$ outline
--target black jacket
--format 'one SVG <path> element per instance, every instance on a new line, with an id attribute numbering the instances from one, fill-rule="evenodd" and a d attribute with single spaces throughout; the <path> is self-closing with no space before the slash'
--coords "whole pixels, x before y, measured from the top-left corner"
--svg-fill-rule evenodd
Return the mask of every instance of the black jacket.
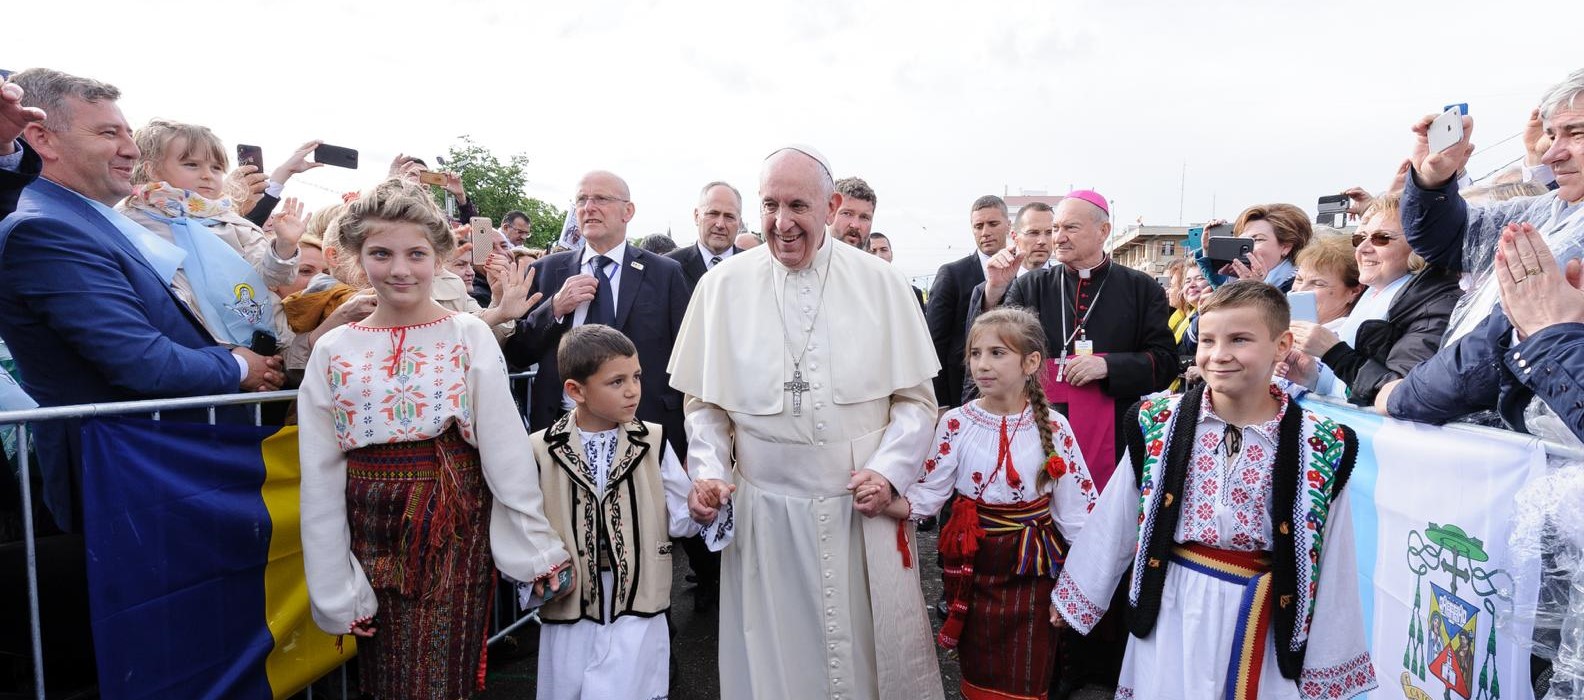
<path id="1" fill-rule="evenodd" d="M 681 264 L 684 277 L 688 280 L 690 287 L 696 287 L 700 279 L 707 271 L 705 260 L 697 244 L 695 244 L 679 248 L 665 256 Z M 731 249 L 731 255 L 735 255 L 744 251 L 733 245 Z"/>
<path id="2" fill-rule="evenodd" d="M 1321 359 L 1349 389 L 1349 401 L 1359 406 L 1372 406 L 1379 389 L 1388 382 L 1405 377 L 1416 366 L 1430 359 L 1440 348 L 1453 309 L 1462 294 L 1456 274 L 1439 267 L 1429 267 L 1412 278 L 1393 301 L 1384 320 L 1363 321 L 1357 333 L 1355 347 L 1342 342 L 1328 350 Z"/>
<path id="3" fill-rule="evenodd" d="M 930 334 L 942 369 L 935 382 L 937 403 L 943 408 L 961 405 L 966 371 L 964 365 L 965 341 L 971 296 L 976 286 L 985 281 L 984 272 L 980 262 L 979 253 L 975 251 L 966 257 L 941 266 L 936 274 L 927 301 L 925 314 Z"/>
<path id="4" fill-rule="evenodd" d="M 676 262 L 628 244 L 617 290 L 615 327 L 635 343 L 642 372 L 642 393 L 637 413 L 639 419 L 663 425 L 666 439 L 680 459 L 685 453 L 681 393 L 669 386 L 668 362 L 692 291 Z M 538 363 L 538 372 L 532 384 L 528 416 L 531 431 L 547 428 L 562 414 L 563 381 L 557 366 L 557 348 L 562 335 L 573 327 L 575 313 L 556 320 L 551 299 L 568 278 L 581 273 L 581 248 L 544 257 L 532 265 L 536 273 L 533 291 L 545 294 L 542 300 L 517 322 L 517 328 L 502 349 L 511 367 L 519 369 Z"/>

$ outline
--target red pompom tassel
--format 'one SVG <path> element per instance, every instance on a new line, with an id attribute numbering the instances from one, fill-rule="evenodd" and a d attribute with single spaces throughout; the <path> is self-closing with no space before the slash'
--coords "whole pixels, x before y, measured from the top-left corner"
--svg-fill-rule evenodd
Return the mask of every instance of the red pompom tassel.
<path id="1" fill-rule="evenodd" d="M 975 500 L 959 496 L 953 504 L 951 517 L 941 531 L 938 547 L 944 557 L 971 561 L 977 551 L 979 541 L 986 533 L 980 524 Z"/>

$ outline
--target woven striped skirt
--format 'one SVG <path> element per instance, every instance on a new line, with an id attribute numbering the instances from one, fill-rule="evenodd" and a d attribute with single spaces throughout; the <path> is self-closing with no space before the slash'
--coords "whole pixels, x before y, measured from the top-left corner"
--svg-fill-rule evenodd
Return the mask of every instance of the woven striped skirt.
<path id="1" fill-rule="evenodd" d="M 494 585 L 494 570 L 487 536 L 492 498 L 483 477 L 477 450 L 463 440 L 454 427 L 433 440 L 364 447 L 347 453 L 347 498 L 352 550 L 374 589 L 379 605 L 373 638 L 358 639 L 360 690 L 382 700 L 468 698 L 483 687 L 486 626 Z"/>
<path id="2" fill-rule="evenodd" d="M 1057 570 L 1066 552 L 1049 514 L 1047 497 L 1034 503 L 1010 506 L 977 503 L 979 522 L 985 533 L 979 540 L 966 589 L 955 604 L 964 604 L 963 625 L 957 649 L 962 676 L 961 691 L 966 700 L 1046 698 L 1056 663 L 1056 632 L 1049 622 L 1049 605 Z"/>

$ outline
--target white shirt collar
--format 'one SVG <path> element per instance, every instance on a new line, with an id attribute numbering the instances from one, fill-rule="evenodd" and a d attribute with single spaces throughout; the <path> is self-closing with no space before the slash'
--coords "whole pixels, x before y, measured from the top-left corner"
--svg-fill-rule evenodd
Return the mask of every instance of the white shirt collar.
<path id="1" fill-rule="evenodd" d="M 700 241 L 695 244 L 700 253 L 707 269 L 711 266 L 710 262 L 717 254 L 711 251 Z M 718 254 L 722 262 L 726 259 L 732 256 L 735 252 L 735 245 L 731 245 L 723 252 Z"/>
<path id="2" fill-rule="evenodd" d="M 617 273 L 626 258 L 627 244 L 625 240 L 609 251 L 603 254 L 610 259 L 617 267 Z M 580 268 L 586 268 L 594 257 L 602 254 L 595 252 L 590 246 L 586 245 L 582 248 L 580 264 Z"/>
<path id="3" fill-rule="evenodd" d="M 1028 273 L 1033 271 L 1026 267 L 1020 265 L 1017 270 L 1016 276 L 1020 277 Z M 1054 258 L 1052 258 L 1047 260 L 1046 264 L 1039 269 L 1050 269 L 1055 263 Z"/>

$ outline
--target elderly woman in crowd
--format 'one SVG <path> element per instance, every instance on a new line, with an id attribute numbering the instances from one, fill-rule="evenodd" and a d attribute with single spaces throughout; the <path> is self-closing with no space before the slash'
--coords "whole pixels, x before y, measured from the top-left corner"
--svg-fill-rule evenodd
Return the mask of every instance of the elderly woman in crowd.
<path id="1" fill-rule="evenodd" d="M 1308 244 L 1313 234 L 1308 216 L 1302 209 L 1290 204 L 1279 203 L 1252 206 L 1242 212 L 1233 225 L 1235 236 L 1248 239 L 1254 244 L 1246 265 L 1241 261 L 1235 261 L 1223 268 L 1220 273 L 1239 279 L 1250 279 L 1263 281 L 1286 292 L 1291 291 L 1297 270 L 1295 258 Z M 1217 221 L 1206 226 L 1222 223 Z"/>
<path id="2" fill-rule="evenodd" d="M 1374 200 L 1353 238 L 1360 282 L 1365 288 L 1351 311 L 1334 331 L 1322 324 L 1293 321 L 1294 351 L 1288 361 L 1292 368 L 1289 379 L 1324 394 L 1347 399 L 1358 405 L 1373 405 L 1380 387 L 1407 374 L 1438 351 L 1452 310 L 1460 295 L 1456 276 L 1443 269 L 1427 266 L 1408 246 L 1401 230 L 1399 197 L 1390 195 Z M 1319 370 L 1322 364 L 1331 376 Z"/>
<path id="3" fill-rule="evenodd" d="M 1364 288 L 1361 284 L 1358 263 L 1355 256 L 1355 249 L 1347 235 L 1338 234 L 1316 237 L 1297 257 L 1297 273 L 1294 280 L 1292 292 L 1311 292 L 1315 295 L 1318 323 L 1333 331 L 1337 330 L 1353 308 Z"/>

